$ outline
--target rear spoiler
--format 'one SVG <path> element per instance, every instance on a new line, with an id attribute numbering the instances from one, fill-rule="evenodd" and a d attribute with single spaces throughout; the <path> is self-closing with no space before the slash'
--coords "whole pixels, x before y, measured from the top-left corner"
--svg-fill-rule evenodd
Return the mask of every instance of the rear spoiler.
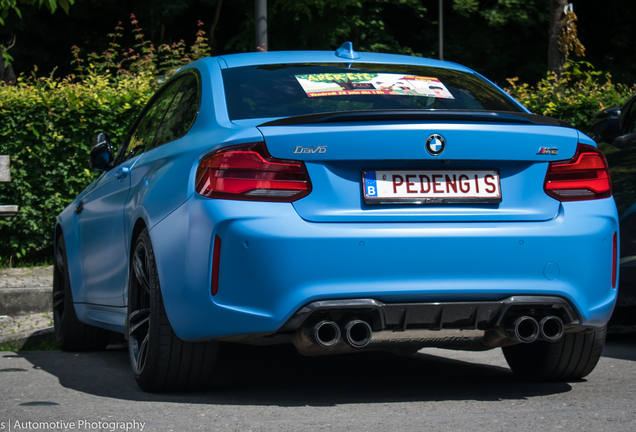
<path id="1" fill-rule="evenodd" d="M 284 126 L 327 123 L 352 122 L 387 121 L 429 121 L 433 122 L 446 121 L 481 122 L 532 124 L 574 128 L 571 124 L 554 118 L 540 115 L 517 112 L 499 111 L 439 110 L 424 111 L 420 110 L 378 110 L 376 111 L 358 111 L 334 112 L 294 116 L 275 120 L 264 123 L 258 126 Z"/>

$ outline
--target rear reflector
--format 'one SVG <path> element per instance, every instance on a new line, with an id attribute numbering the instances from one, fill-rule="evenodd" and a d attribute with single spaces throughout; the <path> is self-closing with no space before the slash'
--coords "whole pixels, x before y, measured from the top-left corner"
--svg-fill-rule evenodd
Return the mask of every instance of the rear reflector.
<path id="1" fill-rule="evenodd" d="M 214 240 L 213 255 L 212 264 L 211 287 L 211 293 L 213 297 L 218 293 L 219 279 L 220 264 L 221 242 L 221 238 L 217 235 Z"/>
<path id="2" fill-rule="evenodd" d="M 576 153 L 572 159 L 568 161 L 551 162 L 547 172 L 544 187 L 546 194 L 560 201 L 574 201 L 598 199 L 610 197 L 612 193 L 609 170 L 604 154 L 594 147 L 587 145 L 579 144 Z"/>
<path id="3" fill-rule="evenodd" d="M 202 159 L 197 170 L 195 188 L 200 195 L 211 198 L 258 201 L 292 202 L 308 195 L 311 190 L 311 185 L 307 171 L 303 162 L 278 159 L 272 157 L 268 152 L 263 142 L 227 147 L 212 153 Z"/>
<path id="4" fill-rule="evenodd" d="M 613 249 L 612 270 L 612 288 L 616 289 L 617 269 L 617 233 L 615 232 L 613 236 Z"/>

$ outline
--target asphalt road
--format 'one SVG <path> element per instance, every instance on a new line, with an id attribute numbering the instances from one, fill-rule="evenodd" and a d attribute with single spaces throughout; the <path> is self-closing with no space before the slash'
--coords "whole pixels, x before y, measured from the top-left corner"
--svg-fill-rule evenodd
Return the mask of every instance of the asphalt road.
<path id="1" fill-rule="evenodd" d="M 103 353 L 27 352 L 0 352 L 0 430 L 77 430 L 125 430 L 125 422 L 138 422 L 128 429 L 150 431 L 389 431 L 593 431 L 636 431 L 636 339 L 609 341 L 597 369 L 583 381 L 568 383 L 527 383 L 517 380 L 508 369 L 500 350 L 478 353 L 426 349 L 413 356 L 405 357 L 379 353 L 313 358 L 302 357 L 286 347 L 250 348 L 237 347 L 227 350 L 219 366 L 224 378 L 220 388 L 211 392 L 188 394 L 146 394 L 137 388 L 130 373 L 126 349 L 111 349 Z M 49 427 L 35 422 L 57 422 Z"/>

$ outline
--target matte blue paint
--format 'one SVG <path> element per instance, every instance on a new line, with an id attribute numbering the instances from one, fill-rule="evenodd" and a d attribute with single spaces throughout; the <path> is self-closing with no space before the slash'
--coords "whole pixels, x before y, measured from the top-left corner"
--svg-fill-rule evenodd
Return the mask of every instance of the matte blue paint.
<path id="1" fill-rule="evenodd" d="M 544 269 L 544 275 L 547 279 L 552 281 L 557 279 L 560 273 L 560 269 L 557 263 L 551 262 L 546 265 Z"/>
<path id="2" fill-rule="evenodd" d="M 352 42 L 345 42 L 336 50 L 335 55 L 342 58 L 349 59 L 356 59 L 360 58 L 360 55 L 354 51 Z"/>
<path id="3" fill-rule="evenodd" d="M 194 341 L 234 335 L 277 331 L 303 304 L 320 299 L 373 298 L 385 301 L 437 301 L 498 299 L 514 295 L 556 295 L 570 300 L 585 326 L 598 327 L 607 324 L 617 293 L 611 288 L 612 236 L 619 229 L 614 199 L 561 203 L 544 194 L 543 184 L 549 161 L 571 159 L 578 143 L 595 145 L 587 136 L 573 129 L 549 126 L 474 122 L 368 122 L 291 126 L 257 126 L 272 119 L 254 119 L 231 122 L 227 114 L 221 69 L 259 64 L 327 62 L 348 63 L 331 52 L 279 52 L 239 54 L 200 60 L 183 68 L 196 68 L 202 76 L 202 103 L 194 126 L 183 138 L 150 151 L 103 174 L 74 200 L 57 218 L 66 242 L 70 277 L 79 320 L 124 333 L 132 230 L 140 220 L 149 230 L 168 318 L 179 338 Z M 194 192 L 197 163 L 209 153 L 225 146 L 264 141 L 273 157 L 304 160 L 314 188 L 309 196 L 290 204 L 207 199 Z M 439 206 L 368 205 L 363 202 L 362 170 L 379 169 L 499 169 L 503 202 L 496 204 Z M 436 60 L 361 52 L 359 62 L 408 64 L 443 67 L 472 72 L 463 66 Z M 217 234 L 222 240 L 218 295 L 210 296 L 212 241 Z M 425 139 L 432 133 L 442 133 L 448 144 L 443 154 L 435 159 L 424 150 Z M 328 146 L 325 153 L 293 154 L 296 146 Z M 536 155 L 539 147 L 558 147 L 558 155 Z M 72 211 L 81 200 L 85 209 L 79 216 Z"/>
<path id="4" fill-rule="evenodd" d="M 166 263 L 178 262 L 178 267 L 160 265 L 162 284 L 180 288 L 163 292 L 168 314 L 178 335 L 188 340 L 264 331 L 275 331 L 301 306 L 313 300 L 363 297 L 391 301 L 487 299 L 525 294 L 558 295 L 571 300 L 583 316 L 583 325 L 600 326 L 610 318 L 615 291 L 611 287 L 611 243 L 604 243 L 617 229 L 615 205 L 612 199 L 564 204 L 558 216 L 550 221 L 514 223 L 311 223 L 300 218 L 287 204 L 220 203 L 195 196 L 151 231 L 154 248 Z M 215 234 L 223 239 L 219 293 L 212 299 L 209 290 L 209 279 L 197 269 L 211 262 L 210 243 Z M 557 280 L 549 281 L 544 277 L 544 268 L 551 262 L 558 263 L 562 273 Z M 190 222 L 175 230 L 176 224 L 189 216 Z M 214 225 L 201 222 L 207 220 L 215 221 Z M 242 247 L 247 240 L 250 248 Z"/>

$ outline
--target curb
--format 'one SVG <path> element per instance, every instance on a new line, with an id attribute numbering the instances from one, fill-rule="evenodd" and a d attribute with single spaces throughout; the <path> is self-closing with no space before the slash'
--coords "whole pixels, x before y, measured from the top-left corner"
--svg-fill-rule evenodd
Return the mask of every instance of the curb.
<path id="1" fill-rule="evenodd" d="M 52 265 L 27 268 L 0 268 L 0 316 L 4 315 L 13 316 L 23 315 L 33 313 L 42 313 L 50 311 L 52 306 L 52 290 L 54 269 Z"/>
<path id="2" fill-rule="evenodd" d="M 52 300 L 52 289 L 41 287 L 29 287 L 25 288 L 4 288 L 0 289 L 0 315 L 5 315 L 14 316 L 32 313 L 47 312 L 51 310 Z"/>

